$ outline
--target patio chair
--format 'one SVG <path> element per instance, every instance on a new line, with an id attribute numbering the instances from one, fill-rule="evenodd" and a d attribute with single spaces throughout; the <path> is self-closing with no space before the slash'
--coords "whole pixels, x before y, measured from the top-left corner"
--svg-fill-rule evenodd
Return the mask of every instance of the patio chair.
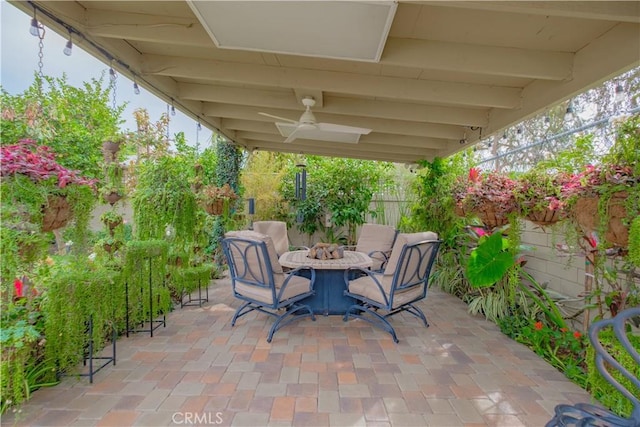
<path id="1" fill-rule="evenodd" d="M 227 232 L 222 242 L 222 247 L 229 266 L 234 296 L 244 302 L 236 311 L 230 324 L 234 326 L 238 318 L 254 310 L 268 314 L 277 318 L 268 333 L 267 342 L 271 342 L 273 336 L 276 331 L 293 321 L 309 317 L 315 322 L 315 317 L 310 307 L 298 302 L 314 294 L 315 271 L 310 267 L 299 267 L 285 274 L 280 264 L 271 237 L 251 230 Z M 299 276 L 303 271 L 309 278 Z"/>
<path id="2" fill-rule="evenodd" d="M 424 233 L 398 234 L 391 255 L 383 273 L 360 268 L 351 268 L 345 271 L 344 279 L 347 287 L 345 294 L 359 301 L 348 309 L 343 319 L 346 323 L 350 317 L 360 318 L 390 333 L 396 343 L 399 342 L 393 327 L 387 318 L 399 313 L 405 311 L 421 319 L 425 326 L 429 327 L 425 314 L 414 304 L 426 298 L 430 273 L 441 242 L 433 231 Z M 361 276 L 351 280 L 354 274 Z M 381 315 L 380 311 L 387 312 Z"/>
<path id="3" fill-rule="evenodd" d="M 611 327 L 618 341 L 636 364 L 640 366 L 640 357 L 638 348 L 634 348 L 627 335 L 627 322 L 632 318 L 640 317 L 640 307 L 634 307 L 618 313 L 614 318 L 602 320 L 592 324 L 589 330 L 589 339 L 595 350 L 595 363 L 596 367 L 605 380 L 618 390 L 624 396 L 631 401 L 633 408 L 630 418 L 623 418 L 604 408 L 587 403 L 578 403 L 574 405 L 560 404 L 555 407 L 555 416 L 547 423 L 545 427 L 578 426 L 640 426 L 640 401 L 633 391 L 626 388 L 617 380 L 613 376 L 611 372 L 616 371 L 630 383 L 636 390 L 640 390 L 640 379 L 620 364 L 607 350 L 602 344 L 599 338 L 599 334 L 604 328 Z"/>
<path id="4" fill-rule="evenodd" d="M 372 259 L 373 263 L 369 270 L 380 272 L 384 270 L 387 263 L 397 235 L 397 230 L 391 226 L 368 223 L 362 226 L 355 249 L 355 251 L 366 253 Z"/>
<path id="5" fill-rule="evenodd" d="M 289 241 L 286 222 L 280 221 L 257 221 L 253 223 L 253 230 L 260 233 L 270 236 L 273 242 L 276 252 L 280 256 L 290 250 L 291 246 Z"/>

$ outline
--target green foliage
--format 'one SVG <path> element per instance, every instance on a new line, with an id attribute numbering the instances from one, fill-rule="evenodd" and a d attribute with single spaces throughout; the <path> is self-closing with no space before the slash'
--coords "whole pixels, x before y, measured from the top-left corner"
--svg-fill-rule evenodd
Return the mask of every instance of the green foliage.
<path id="1" fill-rule="evenodd" d="M 103 141 L 111 138 L 118 133 L 118 126 L 123 122 L 120 117 L 125 107 L 120 105 L 114 110 L 109 107 L 110 90 L 104 87 L 104 76 L 84 83 L 82 87 L 73 87 L 67 82 L 67 78 L 64 74 L 62 78 L 42 77 L 36 76 L 34 82 L 24 93 L 14 96 L 2 89 L 0 96 L 3 120 L 0 121 L 0 140 L 2 144 L 10 144 L 22 138 L 33 138 L 41 144 L 50 146 L 57 155 L 60 164 L 72 170 L 81 170 L 87 177 L 101 177 L 99 165 L 101 158 L 101 146 Z M 41 94 L 38 89 L 41 85 L 43 89 Z"/>
<path id="2" fill-rule="evenodd" d="M 215 265 L 207 263 L 195 267 L 175 268 L 175 280 L 179 285 L 175 287 L 181 295 L 184 293 L 190 293 L 197 288 L 199 284 L 203 287 L 207 287 L 216 269 Z"/>
<path id="3" fill-rule="evenodd" d="M 255 214 L 253 218 L 255 221 L 266 220 L 279 220 L 286 221 L 288 214 L 288 205 L 284 200 L 278 189 L 286 172 L 287 155 L 265 151 L 260 151 L 250 155 L 246 166 L 243 170 L 241 182 L 246 191 L 246 197 L 255 199 Z"/>
<path id="4" fill-rule="evenodd" d="M 640 268 L 640 215 L 632 221 L 629 232 L 629 237 L 628 258 L 631 264 L 636 268 Z"/>
<path id="5" fill-rule="evenodd" d="M 44 320 L 41 310 L 42 296 L 26 292 L 24 297 L 14 298 L 11 302 L 3 304 L 0 319 L 0 346 L 2 354 L 0 361 L 0 415 L 10 406 L 18 405 L 29 398 L 30 393 L 35 389 L 34 385 L 39 384 L 40 376 L 35 377 L 30 371 L 36 366 L 42 349 L 44 330 Z"/>
<path id="6" fill-rule="evenodd" d="M 587 353 L 588 373 L 588 386 L 592 395 L 606 407 L 617 414 L 624 417 L 628 417 L 632 414 L 633 407 L 632 403 L 626 398 L 600 374 L 595 365 L 595 350 L 590 346 Z M 599 339 L 608 353 L 615 359 L 633 375 L 637 378 L 640 378 L 640 367 L 628 352 L 624 349 L 615 336 L 613 332 L 609 330 L 604 330 L 599 335 Z M 612 369 L 610 372 L 614 378 L 618 382 L 637 398 L 640 399 L 640 390 L 636 388 L 632 382 L 617 371 Z M 626 333 L 632 345 L 636 349 L 640 348 L 640 337 L 636 336 L 631 333 Z"/>
<path id="7" fill-rule="evenodd" d="M 472 250 L 468 259 L 466 269 L 467 278 L 472 285 L 476 287 L 488 287 L 493 285 L 501 279 L 506 273 L 508 269 L 514 266 L 513 254 L 509 250 L 508 240 L 502 237 L 501 233 L 495 233 L 488 236 L 482 236 L 478 246 Z"/>
<path id="8" fill-rule="evenodd" d="M 330 158 L 315 156 L 306 156 L 307 181 L 306 200 L 297 200 L 295 196 L 295 173 L 301 170 L 291 160 L 281 190 L 286 201 L 295 209 L 302 220 L 299 226 L 300 231 L 310 235 L 319 230 L 335 236 L 338 228 L 347 227 L 349 244 L 355 243 L 357 227 L 364 223 L 374 193 L 378 191 L 381 178 L 385 176 L 384 172 L 392 166 L 387 163 L 350 159 Z M 330 214 L 332 223 L 330 231 L 325 228 L 324 221 L 325 214 Z"/>
<path id="9" fill-rule="evenodd" d="M 242 153 L 238 147 L 219 138 L 215 145 L 217 161 L 215 184 L 217 187 L 221 187 L 225 184 L 229 184 L 236 195 L 242 195 L 240 188 L 240 170 L 242 158 Z M 218 216 L 215 221 L 213 229 L 210 236 L 209 249 L 214 255 L 215 263 L 219 265 L 224 265 L 224 257 L 221 248 L 221 242 L 227 229 L 228 219 Z M 235 214 L 237 205 L 231 208 L 230 213 L 231 217 Z"/>
<path id="10" fill-rule="evenodd" d="M 154 239 L 156 240 L 132 241 L 127 242 L 125 249 L 125 261 L 122 276 L 122 282 L 128 287 L 129 311 L 129 317 L 130 325 L 139 324 L 167 313 L 171 307 L 170 291 L 165 284 L 169 244 L 164 240 Z M 153 310 L 150 305 L 150 290 L 154 294 Z"/>
<path id="11" fill-rule="evenodd" d="M 176 244 L 185 250 L 188 245 L 193 239 L 196 226 L 197 212 L 201 209 L 197 203 L 196 197 L 190 186 L 189 181 L 194 175 L 193 163 L 186 157 L 177 155 L 161 157 L 155 160 L 146 160 L 138 166 L 138 181 L 132 197 L 137 239 L 164 239 L 168 231 L 174 239 Z"/>
<path id="12" fill-rule="evenodd" d="M 572 173 L 578 173 L 582 171 L 585 166 L 596 162 L 597 158 L 594 148 L 593 142 L 594 136 L 591 134 L 578 137 L 572 147 L 555 153 L 550 159 L 539 162 L 534 168 L 540 171 L 550 171 Z"/>
<path id="13" fill-rule="evenodd" d="M 619 121 L 615 143 L 607 154 L 603 157 L 602 161 L 604 164 L 627 165 L 632 167 L 634 176 L 640 176 L 640 114 L 636 114 L 630 117 L 624 117 Z"/>
<path id="14" fill-rule="evenodd" d="M 401 229 L 416 231 L 429 230 L 437 233 L 445 248 L 452 249 L 457 247 L 457 239 L 463 229 L 464 223 L 462 219 L 456 216 L 454 212 L 455 202 L 453 195 L 453 188 L 457 176 L 466 173 L 469 167 L 467 158 L 459 154 L 445 159 L 437 158 L 431 163 L 425 161 L 421 163 L 422 169 L 419 169 L 412 190 L 415 195 L 415 201 L 411 209 L 411 218 L 402 218 Z"/>
<path id="15" fill-rule="evenodd" d="M 83 359 L 85 350 L 90 339 L 93 339 L 94 351 L 99 351 L 112 334 L 116 313 L 122 312 L 122 296 L 119 292 L 118 273 L 105 269 L 102 265 L 89 261 L 86 256 L 75 256 L 57 257 L 52 266 L 44 265 L 39 271 L 35 279 L 46 291 L 46 302 L 43 306 L 45 321 L 45 334 L 46 338 L 45 359 L 54 364 L 59 372 L 71 372 Z M 93 321 L 93 334 L 90 338 L 87 333 L 87 323 L 91 317 Z"/>
<path id="16" fill-rule="evenodd" d="M 586 355 L 587 343 L 585 338 L 579 331 L 571 332 L 567 327 L 559 328 L 554 325 L 550 327 L 545 325 L 542 321 L 536 321 L 528 317 L 520 315 L 510 315 L 498 320 L 498 325 L 504 334 L 527 346 L 553 366 L 565 374 L 568 378 L 584 388 L 587 380 L 585 359 Z"/>

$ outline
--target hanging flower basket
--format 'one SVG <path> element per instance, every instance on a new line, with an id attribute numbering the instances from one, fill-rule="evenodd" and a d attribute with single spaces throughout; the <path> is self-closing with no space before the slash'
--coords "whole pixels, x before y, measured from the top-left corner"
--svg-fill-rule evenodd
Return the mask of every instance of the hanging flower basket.
<path id="1" fill-rule="evenodd" d="M 47 204 L 43 208 L 43 216 L 42 231 L 47 232 L 55 230 L 65 226 L 71 217 L 71 208 L 66 198 L 61 196 L 49 196 Z"/>
<path id="2" fill-rule="evenodd" d="M 507 224 L 509 221 L 503 209 L 499 207 L 488 201 L 481 205 L 476 207 L 473 212 L 482 222 L 486 227 L 491 228 L 495 228 Z"/>
<path id="3" fill-rule="evenodd" d="M 116 192 L 111 192 L 109 193 L 104 195 L 104 200 L 112 206 L 120 200 L 121 200 L 123 196 L 120 193 Z"/>
<path id="4" fill-rule="evenodd" d="M 222 186 L 223 187 L 209 186 L 204 186 L 198 196 L 206 212 L 212 215 L 223 215 L 230 206 L 232 202 L 238 198 L 238 197 L 227 183 Z"/>
<path id="5" fill-rule="evenodd" d="M 627 247 L 629 236 L 628 228 L 623 223 L 624 218 L 626 218 L 627 214 L 624 202 L 628 196 L 627 192 L 621 191 L 612 194 L 606 209 L 608 223 L 602 238 L 613 245 L 621 247 Z M 574 217 L 577 223 L 580 227 L 585 235 L 589 235 L 593 232 L 597 233 L 601 230 L 600 223 L 599 207 L 600 197 L 581 197 L 576 201 L 574 211 Z"/>
<path id="6" fill-rule="evenodd" d="M 224 199 L 216 199 L 205 204 L 205 209 L 208 214 L 213 215 L 222 215 L 224 212 Z"/>
<path id="7" fill-rule="evenodd" d="M 105 141 L 102 146 L 104 161 L 107 163 L 111 163 L 117 159 L 117 154 L 120 150 L 121 142 Z"/>
<path id="8" fill-rule="evenodd" d="M 562 219 L 561 211 L 557 210 L 546 209 L 542 211 L 535 211 L 528 213 L 525 217 L 526 219 L 535 224 L 541 226 L 550 226 L 558 222 Z"/>

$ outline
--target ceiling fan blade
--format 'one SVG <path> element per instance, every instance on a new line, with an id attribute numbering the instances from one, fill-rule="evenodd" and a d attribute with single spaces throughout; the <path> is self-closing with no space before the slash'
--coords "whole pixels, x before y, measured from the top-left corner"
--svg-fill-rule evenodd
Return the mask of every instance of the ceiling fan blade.
<path id="1" fill-rule="evenodd" d="M 296 138 L 296 132 L 297 134 L 300 128 L 298 127 L 295 129 L 294 129 L 284 141 L 284 143 L 289 143 L 295 140 Z"/>
<path id="2" fill-rule="evenodd" d="M 281 117 L 262 112 L 257 113 L 259 114 L 268 117 L 296 124 L 298 123 L 297 121 L 286 118 Z"/>
<path id="3" fill-rule="evenodd" d="M 363 134 L 365 135 L 370 133 L 371 129 L 350 126 L 328 123 L 318 123 L 317 125 L 319 130 L 327 132 L 335 132 L 352 133 Z"/>

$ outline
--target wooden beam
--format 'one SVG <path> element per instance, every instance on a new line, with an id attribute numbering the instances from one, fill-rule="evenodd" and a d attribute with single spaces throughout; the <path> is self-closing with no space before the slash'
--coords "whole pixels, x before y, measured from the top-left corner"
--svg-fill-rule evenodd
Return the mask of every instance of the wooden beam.
<path id="1" fill-rule="evenodd" d="M 144 74 L 169 76 L 177 79 L 182 78 L 253 85 L 268 86 L 279 88 L 308 88 L 331 92 L 394 99 L 401 101 L 432 102 L 441 105 L 450 105 L 474 107 L 519 108 L 521 89 L 477 84 L 430 81 L 381 76 L 361 75 L 343 72 L 288 68 L 255 64 L 245 64 L 203 59 L 185 58 L 157 55 L 145 55 L 143 70 Z"/>
<path id="2" fill-rule="evenodd" d="M 423 149 L 438 150 L 447 149 L 451 145 L 459 141 L 400 136 L 396 135 L 369 133 L 369 135 L 362 135 L 358 143 L 358 147 L 380 147 L 380 150 L 394 152 L 399 150 L 412 149 L 425 150 Z M 262 140 L 272 142 L 283 142 L 285 138 L 278 133 L 266 133 L 250 131 L 238 131 L 236 134 L 242 138 L 256 140 Z"/>
<path id="3" fill-rule="evenodd" d="M 495 75 L 536 79 L 563 80 L 571 77 L 573 54 L 566 52 L 555 52 L 491 46 L 484 46 L 456 43 L 400 38 L 389 38 L 386 43 L 384 53 L 380 64 L 418 68 L 458 72 L 462 70 L 476 74 Z"/>
<path id="4" fill-rule="evenodd" d="M 465 128 L 457 126 L 436 124 L 397 120 L 375 119 L 363 117 L 319 113 L 314 113 L 318 122 L 333 123 L 342 125 L 369 128 L 376 132 L 404 135 L 459 140 L 465 136 Z M 258 114 L 264 110 L 260 108 L 221 104 L 206 103 L 203 111 L 205 115 L 216 117 L 237 119 L 275 123 L 278 119 L 273 119 Z M 265 112 L 293 120 L 299 119 L 301 112 L 292 112 L 288 110 L 271 109 Z"/>
<path id="5" fill-rule="evenodd" d="M 332 114 L 353 115 L 356 110 L 359 116 L 377 118 L 413 121 L 422 121 L 455 125 L 483 127 L 487 125 L 488 111 L 482 109 L 445 107 L 371 99 L 360 99 L 325 95 L 323 106 L 315 105 L 314 110 Z M 296 96 L 289 90 L 276 90 L 254 89 L 224 86 L 187 83 L 178 83 L 179 98 L 211 102 L 252 106 L 268 109 L 288 109 L 301 112 L 303 108 Z"/>
<path id="6" fill-rule="evenodd" d="M 369 150 L 355 150 L 344 147 L 353 144 L 340 144 L 336 147 L 330 143 L 322 141 L 311 141 L 297 140 L 291 143 L 286 144 L 282 143 L 251 140 L 246 140 L 246 150 L 258 150 L 317 155 L 331 157 L 342 157 L 394 162 L 405 163 L 413 163 L 423 159 L 431 160 L 439 154 L 435 151 L 426 151 L 422 154 L 407 154 L 402 152 L 392 153 L 393 154 L 373 152 Z"/>
<path id="7" fill-rule="evenodd" d="M 605 1 L 449 1 L 445 2 L 439 1 L 423 1 L 419 3 L 426 5 L 441 6 L 514 13 L 587 19 L 625 22 L 632 23 L 640 23 L 640 1 L 613 1 L 607 0 Z"/>

